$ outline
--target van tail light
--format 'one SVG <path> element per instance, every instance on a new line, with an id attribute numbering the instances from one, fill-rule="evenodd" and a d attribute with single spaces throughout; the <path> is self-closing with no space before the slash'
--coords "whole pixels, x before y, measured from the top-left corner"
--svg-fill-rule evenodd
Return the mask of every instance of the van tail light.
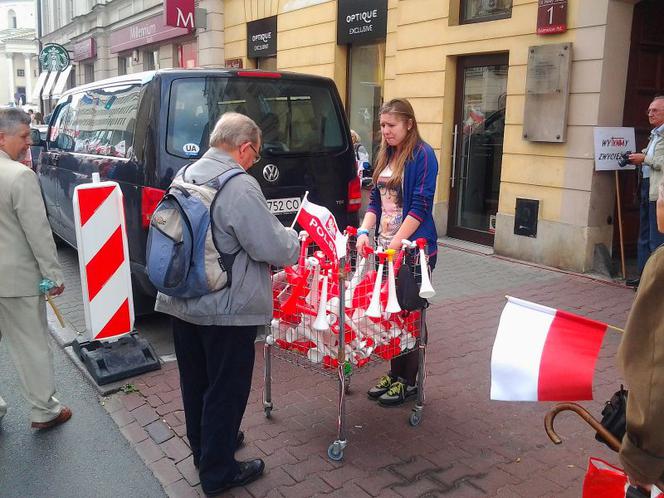
<path id="1" fill-rule="evenodd" d="M 27 150 L 24 158 L 19 161 L 26 166 L 31 169 L 33 169 L 33 163 L 31 150 L 29 147 Z"/>
<path id="2" fill-rule="evenodd" d="M 151 218 L 158 204 L 166 193 L 164 190 L 147 187 L 142 187 L 141 208 L 141 220 L 143 229 L 148 229 L 149 227 Z"/>
<path id="3" fill-rule="evenodd" d="M 361 184 L 359 176 L 355 176 L 348 184 L 348 195 L 347 212 L 351 213 L 358 212 L 360 209 L 362 201 L 361 190 Z"/>

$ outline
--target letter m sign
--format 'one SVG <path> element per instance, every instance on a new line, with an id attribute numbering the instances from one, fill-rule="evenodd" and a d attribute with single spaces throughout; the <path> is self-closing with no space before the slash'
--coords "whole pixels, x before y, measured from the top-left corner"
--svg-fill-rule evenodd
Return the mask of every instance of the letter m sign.
<path id="1" fill-rule="evenodd" d="M 164 0 L 165 25 L 170 26 L 190 29 L 194 29 L 194 13 L 195 9 L 194 0 Z"/>

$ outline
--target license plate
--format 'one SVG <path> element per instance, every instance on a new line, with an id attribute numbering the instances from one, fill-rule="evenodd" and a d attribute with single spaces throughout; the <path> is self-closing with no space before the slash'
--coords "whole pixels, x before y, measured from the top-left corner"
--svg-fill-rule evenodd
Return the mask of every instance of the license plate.
<path id="1" fill-rule="evenodd" d="M 292 198 L 268 199 L 267 202 L 268 206 L 272 214 L 282 214 L 295 213 L 298 209 L 302 200 L 298 197 L 290 197 Z"/>

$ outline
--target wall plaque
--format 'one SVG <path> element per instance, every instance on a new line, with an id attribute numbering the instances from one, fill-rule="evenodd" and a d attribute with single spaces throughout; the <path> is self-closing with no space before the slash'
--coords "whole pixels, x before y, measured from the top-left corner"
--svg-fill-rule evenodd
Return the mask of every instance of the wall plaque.
<path id="1" fill-rule="evenodd" d="M 562 43 L 529 47 L 524 115 L 523 138 L 532 141 L 555 142 L 564 142 L 566 138 L 567 114 L 569 95 L 569 84 L 572 59 L 571 55 L 572 47 L 571 43 Z"/>
<path id="2" fill-rule="evenodd" d="M 225 59 L 225 63 L 224 65 L 226 68 L 241 69 L 243 68 L 243 59 L 241 58 L 232 58 L 230 59 Z"/>

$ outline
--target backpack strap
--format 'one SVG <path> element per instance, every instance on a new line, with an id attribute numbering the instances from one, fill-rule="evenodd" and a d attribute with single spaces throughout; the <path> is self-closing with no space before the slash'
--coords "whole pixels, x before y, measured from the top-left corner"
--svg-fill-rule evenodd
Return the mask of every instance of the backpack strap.
<path id="1" fill-rule="evenodd" d="M 233 253 L 227 253 L 220 250 L 214 236 L 214 224 L 212 218 L 212 214 L 214 206 L 222 190 L 230 179 L 241 174 L 246 174 L 245 170 L 238 168 L 231 168 L 215 178 L 217 180 L 218 186 L 217 191 L 210 205 L 210 228 L 212 235 L 212 240 L 215 247 L 220 256 L 222 263 L 226 269 L 227 277 L 227 287 L 230 287 L 232 283 L 232 269 L 234 261 L 241 248 Z"/>

